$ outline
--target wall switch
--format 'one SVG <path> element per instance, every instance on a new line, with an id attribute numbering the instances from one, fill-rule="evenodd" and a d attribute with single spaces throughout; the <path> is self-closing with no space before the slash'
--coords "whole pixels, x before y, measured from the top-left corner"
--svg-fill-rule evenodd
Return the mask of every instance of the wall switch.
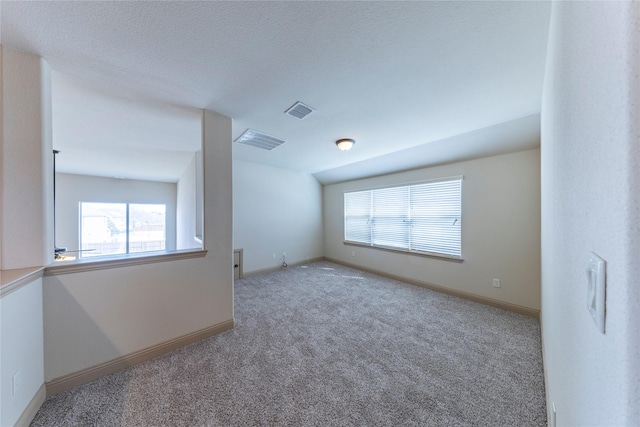
<path id="1" fill-rule="evenodd" d="M 276 258 L 276 253 L 273 253 L 272 255 L 272 259 L 275 260 Z"/>
<path id="2" fill-rule="evenodd" d="M 496 288 L 501 288 L 501 283 L 500 279 L 495 279 L 494 277 L 493 282 L 493 287 Z"/>
<path id="3" fill-rule="evenodd" d="M 352 251 L 351 254 L 352 257 L 355 257 L 355 251 Z"/>
<path id="4" fill-rule="evenodd" d="M 18 370 L 14 375 L 12 379 L 12 396 L 16 396 L 18 393 L 21 386 L 22 378 L 21 370 Z"/>
<path id="5" fill-rule="evenodd" d="M 600 257 L 596 254 L 592 252 L 589 258 L 587 270 L 587 278 L 588 282 L 587 289 L 587 308 L 599 332 L 605 334 L 605 312 L 606 264 L 605 260 Z"/>

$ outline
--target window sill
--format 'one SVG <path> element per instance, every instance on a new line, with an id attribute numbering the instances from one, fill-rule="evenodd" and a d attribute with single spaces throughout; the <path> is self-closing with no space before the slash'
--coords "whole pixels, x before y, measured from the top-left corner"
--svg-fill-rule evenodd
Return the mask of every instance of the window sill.
<path id="1" fill-rule="evenodd" d="M 444 261 L 449 261 L 453 262 L 462 263 L 465 259 L 456 257 L 440 254 L 423 252 L 411 251 L 402 249 L 380 246 L 374 246 L 366 244 L 356 242 L 348 241 L 343 241 L 343 245 L 349 245 L 390 252 L 399 253 L 424 257 L 436 259 Z"/>
<path id="2" fill-rule="evenodd" d="M 45 268 L 44 275 L 48 276 L 68 274 L 81 272 L 125 267 L 129 266 L 171 261 L 203 257 L 207 254 L 207 250 L 189 250 L 165 252 L 157 252 L 150 254 L 133 254 L 95 258 L 90 258 L 78 259 L 71 261 L 57 261 Z"/>

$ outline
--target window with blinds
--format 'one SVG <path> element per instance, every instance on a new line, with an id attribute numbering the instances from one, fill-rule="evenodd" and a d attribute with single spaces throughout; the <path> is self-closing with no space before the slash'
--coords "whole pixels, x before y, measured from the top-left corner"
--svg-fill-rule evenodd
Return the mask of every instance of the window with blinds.
<path id="1" fill-rule="evenodd" d="M 344 199 L 345 241 L 370 246 L 461 259 L 461 198 L 462 176 L 450 179 L 428 182 L 420 184 L 345 193 Z"/>

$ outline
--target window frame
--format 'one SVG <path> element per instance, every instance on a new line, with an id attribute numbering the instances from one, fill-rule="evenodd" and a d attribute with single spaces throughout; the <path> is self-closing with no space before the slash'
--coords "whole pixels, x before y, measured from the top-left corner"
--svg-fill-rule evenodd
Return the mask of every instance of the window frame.
<path id="1" fill-rule="evenodd" d="M 106 202 L 80 201 L 78 206 L 79 210 L 79 222 L 78 220 L 79 231 L 78 235 L 79 239 L 79 244 L 78 259 L 95 260 L 106 258 L 136 256 L 134 255 L 149 256 L 161 253 L 166 252 L 167 230 L 166 203 L 138 202 Z M 124 205 L 125 221 L 125 252 L 108 254 L 82 255 L 88 249 L 83 249 L 83 204 L 101 204 Z M 134 206 L 145 205 L 163 206 L 165 212 L 164 217 L 164 238 L 163 242 L 164 248 L 162 249 L 143 251 L 131 251 L 130 224 L 130 219 L 132 206 Z"/>
<path id="2" fill-rule="evenodd" d="M 395 184 L 383 186 L 349 190 L 343 192 L 343 244 L 348 245 L 359 246 L 387 251 L 404 253 L 460 262 L 464 261 L 462 251 L 462 213 L 463 185 L 464 177 L 460 175 L 413 182 Z M 383 245 L 374 243 L 374 231 L 370 232 L 371 237 L 366 241 L 351 240 L 347 238 L 349 231 L 347 225 L 348 216 L 347 213 L 347 194 L 373 192 L 390 189 L 401 188 L 408 188 L 409 193 L 411 193 L 410 187 L 415 187 L 427 184 L 435 184 L 443 182 L 452 182 L 457 180 L 460 184 L 459 197 L 459 255 L 456 255 L 434 251 L 425 251 L 411 248 L 411 239 L 409 239 L 408 247 L 403 247 Z M 414 220 L 411 217 L 411 201 L 408 202 L 405 217 L 408 217 L 406 234 L 411 234 Z M 374 221 L 373 202 L 372 202 L 369 213 L 369 221 Z M 371 197 L 373 201 L 373 194 Z"/>

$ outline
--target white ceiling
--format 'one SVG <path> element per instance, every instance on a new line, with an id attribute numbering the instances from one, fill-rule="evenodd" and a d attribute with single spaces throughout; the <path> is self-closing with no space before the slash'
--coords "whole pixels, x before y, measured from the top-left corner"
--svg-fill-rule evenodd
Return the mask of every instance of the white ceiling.
<path id="1" fill-rule="evenodd" d="M 185 154 L 192 150 L 191 143 L 172 137 L 198 115 L 196 109 L 208 108 L 233 118 L 233 139 L 249 127 L 288 141 L 271 152 L 234 143 L 234 158 L 312 173 L 323 183 L 332 182 L 536 146 L 539 140 L 539 117 L 550 8 L 550 2 L 76 2 L 15 2 L 3 0 L 0 7 L 2 44 L 41 55 L 55 71 L 54 100 L 67 100 L 54 107 L 54 145 L 67 153 L 78 152 L 78 161 L 98 150 L 101 159 L 124 152 L 142 155 L 140 147 Z M 297 100 L 318 110 L 301 122 L 283 113 Z M 354 138 L 358 142 L 350 152 L 340 152 L 333 143 L 340 138 Z M 145 167 L 138 161 L 111 175 L 130 176 L 129 169 Z M 183 156 L 170 154 L 166 159 L 184 162 Z"/>
<path id="2" fill-rule="evenodd" d="M 54 148 L 60 152 L 56 159 L 56 168 L 58 172 L 157 181 L 177 182 L 196 152 L 200 150 L 202 137 L 201 124 L 202 110 L 176 107 L 169 104 L 149 100 L 133 99 L 122 94 L 115 94 L 99 90 L 92 86 L 54 71 L 52 75 L 53 136 Z"/>

